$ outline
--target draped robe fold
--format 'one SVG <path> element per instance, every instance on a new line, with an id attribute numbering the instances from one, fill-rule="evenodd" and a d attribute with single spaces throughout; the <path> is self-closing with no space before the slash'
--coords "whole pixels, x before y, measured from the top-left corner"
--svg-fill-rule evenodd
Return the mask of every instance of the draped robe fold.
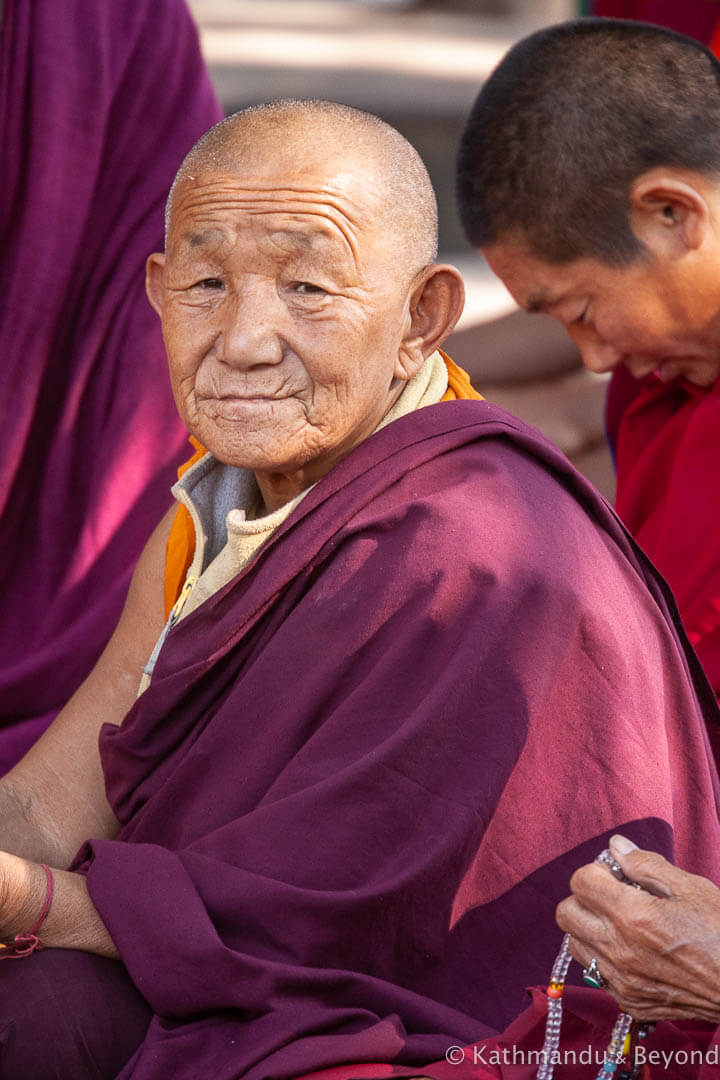
<path id="1" fill-rule="evenodd" d="M 163 249 L 163 206 L 176 169 L 195 140 L 221 116 L 200 53 L 197 34 L 184 0 L 110 0 L 98 2 L 3 0 L 0 33 L 0 134 L 4 171 L 0 188 L 0 316 L 2 451 L 0 462 L 0 595 L 0 774 L 16 761 L 43 730 L 89 672 L 118 621 L 133 568 L 150 533 L 171 502 L 168 491 L 187 438 L 173 402 L 159 323 L 143 292 L 144 262 L 150 251 Z"/>

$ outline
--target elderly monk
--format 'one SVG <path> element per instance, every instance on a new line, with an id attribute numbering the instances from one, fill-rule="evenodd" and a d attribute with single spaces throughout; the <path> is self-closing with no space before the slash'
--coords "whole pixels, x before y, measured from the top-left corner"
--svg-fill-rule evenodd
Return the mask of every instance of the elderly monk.
<path id="1" fill-rule="evenodd" d="M 378 119 L 334 104 L 290 102 L 241 113 L 210 131 L 183 164 L 170 197 L 166 253 L 148 258 L 148 293 L 162 320 L 178 410 L 202 447 L 175 490 L 182 510 L 160 525 L 139 563 L 121 622 L 98 666 L 55 724 L 0 787 L 0 932 L 12 956 L 0 978 L 2 1076 L 92 1075 L 143 1078 L 289 1078 L 330 1067 L 403 1072 L 443 1058 L 448 1048 L 500 1032 L 521 1008 L 526 984 L 545 980 L 559 941 L 553 914 L 570 874 L 620 829 L 700 873 L 720 875 L 718 791 L 703 727 L 716 706 L 675 623 L 670 595 L 602 500 L 555 449 L 518 421 L 481 400 L 438 349 L 460 312 L 463 287 L 454 268 L 435 264 L 436 210 L 429 178 L 415 150 Z"/>

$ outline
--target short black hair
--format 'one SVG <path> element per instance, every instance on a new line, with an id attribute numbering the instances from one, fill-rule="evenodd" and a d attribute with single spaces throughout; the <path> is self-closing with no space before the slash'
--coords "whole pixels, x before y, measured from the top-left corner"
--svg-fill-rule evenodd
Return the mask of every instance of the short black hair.
<path id="1" fill-rule="evenodd" d="M 520 41 L 504 57 L 482 88 L 469 117 L 459 152 L 457 190 L 460 218 L 473 247 L 484 247 L 515 232 L 536 256 L 553 263 L 568 263 L 583 255 L 613 265 L 625 265 L 645 251 L 629 222 L 631 183 L 646 170 L 661 166 L 683 167 L 707 174 L 720 173 L 720 65 L 708 49 L 694 40 L 656 26 L 623 20 L 583 18 L 548 27 Z"/>

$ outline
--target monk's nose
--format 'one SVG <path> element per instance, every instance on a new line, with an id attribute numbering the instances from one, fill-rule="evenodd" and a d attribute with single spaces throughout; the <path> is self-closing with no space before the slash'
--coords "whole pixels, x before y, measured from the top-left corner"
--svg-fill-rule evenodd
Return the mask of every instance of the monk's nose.
<path id="1" fill-rule="evenodd" d="M 578 342 L 584 365 L 592 372 L 601 373 L 612 371 L 623 358 L 623 354 L 612 346 L 598 339 Z"/>
<path id="2" fill-rule="evenodd" d="M 283 356 L 282 333 L 282 311 L 275 290 L 246 289 L 226 302 L 222 330 L 219 343 L 219 354 L 222 361 L 233 367 L 248 368 L 260 365 L 278 363 Z"/>

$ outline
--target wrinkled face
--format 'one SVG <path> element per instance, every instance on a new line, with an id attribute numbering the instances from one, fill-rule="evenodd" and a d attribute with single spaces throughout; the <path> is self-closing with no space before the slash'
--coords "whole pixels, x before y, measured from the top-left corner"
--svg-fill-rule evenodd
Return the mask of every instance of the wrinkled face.
<path id="1" fill-rule="evenodd" d="M 720 373 L 720 328 L 718 324 L 719 294 L 715 274 L 703 273 L 693 257 L 676 261 L 650 255 L 624 267 L 613 267 L 586 257 L 561 265 L 546 262 L 530 254 L 522 242 L 510 238 L 482 249 L 487 261 L 521 307 L 531 311 L 542 311 L 560 320 L 579 349 L 586 367 L 595 372 L 608 372 L 622 362 L 637 378 L 654 373 L 665 382 L 682 375 L 697 386 L 710 387 Z"/>
<path id="2" fill-rule="evenodd" d="M 159 279 L 156 287 L 174 394 L 181 416 L 191 432 L 222 461 L 261 473 L 290 474 L 304 468 L 313 482 L 373 431 L 403 388 L 397 360 L 409 322 L 409 287 L 392 263 L 391 241 L 377 222 L 381 212 L 356 176 L 319 170 L 277 175 L 271 165 L 260 164 L 246 175 L 218 172 L 183 181 L 175 191 L 166 258 L 151 256 L 148 275 Z"/>

